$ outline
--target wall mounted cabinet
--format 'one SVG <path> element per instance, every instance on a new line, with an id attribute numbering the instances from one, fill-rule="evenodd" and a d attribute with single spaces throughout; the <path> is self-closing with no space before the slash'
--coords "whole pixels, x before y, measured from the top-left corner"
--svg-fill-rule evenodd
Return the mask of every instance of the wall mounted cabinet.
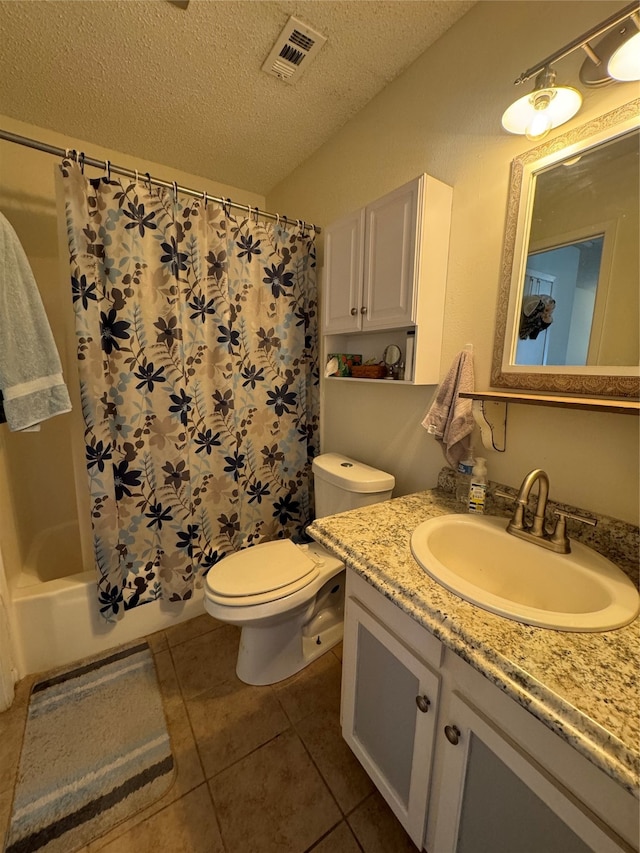
<path id="1" fill-rule="evenodd" d="M 495 853 L 539 853 L 542 849 L 551 853 L 618 853 L 638 849 L 637 800 L 630 794 L 480 674 L 350 569 L 347 576 L 341 720 L 344 737 L 418 848 L 434 853 L 471 853 L 487 849 Z"/>
<path id="2" fill-rule="evenodd" d="M 361 209 L 328 226 L 325 233 L 325 258 L 323 292 L 323 330 L 325 355 L 334 352 L 361 353 L 364 359 L 381 358 L 386 344 L 399 344 L 404 358 L 407 330 L 415 331 L 414 368 L 404 381 L 415 384 L 436 384 L 439 379 L 452 198 L 452 187 L 424 174 Z"/>

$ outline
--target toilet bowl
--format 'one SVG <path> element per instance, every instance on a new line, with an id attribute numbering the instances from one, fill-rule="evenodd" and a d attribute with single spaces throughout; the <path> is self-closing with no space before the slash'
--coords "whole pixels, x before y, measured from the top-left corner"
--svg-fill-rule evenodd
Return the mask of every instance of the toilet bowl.
<path id="1" fill-rule="evenodd" d="M 298 545 L 285 538 L 249 547 L 226 557 L 209 570 L 205 579 L 204 609 L 217 620 L 242 627 L 236 672 L 242 682 L 254 685 L 272 684 L 296 673 L 339 642 L 343 635 L 345 565 L 317 543 Z M 371 504 L 390 498 L 394 483 L 392 476 L 337 454 L 323 454 L 315 459 L 313 465 L 316 487 L 316 506 L 321 508 L 324 515 Z"/>
<path id="2" fill-rule="evenodd" d="M 222 621 L 243 627 L 236 669 L 238 677 L 245 683 L 257 685 L 271 684 L 288 677 L 303 668 L 342 639 L 344 606 L 344 564 L 317 544 L 297 545 L 289 540 L 276 540 L 245 549 L 224 559 L 220 564 L 221 572 L 208 573 L 205 591 L 205 609 L 212 616 Z"/>

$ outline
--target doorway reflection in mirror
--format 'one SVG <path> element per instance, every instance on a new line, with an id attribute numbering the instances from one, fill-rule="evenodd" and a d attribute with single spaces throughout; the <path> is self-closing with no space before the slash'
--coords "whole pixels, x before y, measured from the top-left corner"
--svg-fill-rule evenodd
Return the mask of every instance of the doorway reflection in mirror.
<path id="1" fill-rule="evenodd" d="M 595 316 L 596 298 L 607 299 L 599 285 L 604 235 L 594 235 L 588 239 L 563 245 L 545 251 L 529 253 L 524 284 L 518 343 L 516 353 L 516 365 L 584 365 L 597 362 L 601 330 L 594 321 Z"/>

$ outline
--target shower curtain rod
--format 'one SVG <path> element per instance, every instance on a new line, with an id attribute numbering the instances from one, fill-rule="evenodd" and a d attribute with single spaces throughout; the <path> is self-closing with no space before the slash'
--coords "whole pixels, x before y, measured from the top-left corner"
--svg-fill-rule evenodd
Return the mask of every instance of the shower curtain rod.
<path id="1" fill-rule="evenodd" d="M 66 149 L 50 145 L 43 142 L 0 129 L 0 139 L 35 149 L 59 157 L 71 157 L 82 165 L 86 165 L 106 171 L 108 175 L 112 172 L 138 180 L 141 176 L 147 183 L 173 190 L 174 194 L 179 192 L 208 201 L 216 202 L 228 207 L 246 211 L 250 215 L 252 214 L 277 221 L 294 222 L 299 223 L 302 229 L 312 229 L 317 234 L 321 234 L 321 228 L 313 224 L 297 219 L 291 219 L 284 215 L 268 212 L 252 206 L 234 202 L 230 199 L 212 196 L 205 191 L 199 191 L 151 176 L 148 172 L 140 173 L 138 171 L 115 165 L 108 161 L 85 156 L 84 152 L 79 152 L 75 149 Z"/>

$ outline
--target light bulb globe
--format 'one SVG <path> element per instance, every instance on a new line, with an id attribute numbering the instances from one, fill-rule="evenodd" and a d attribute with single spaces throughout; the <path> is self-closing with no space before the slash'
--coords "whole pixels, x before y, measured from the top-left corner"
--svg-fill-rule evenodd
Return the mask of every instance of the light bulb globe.
<path id="1" fill-rule="evenodd" d="M 536 112 L 532 117 L 525 130 L 525 137 L 531 141 L 537 141 L 545 137 L 552 128 L 552 118 L 547 108 Z"/>
<path id="2" fill-rule="evenodd" d="M 640 32 L 638 32 L 621 45 L 613 54 L 608 63 L 607 70 L 610 77 L 619 81 L 635 81 L 640 80 Z"/>

